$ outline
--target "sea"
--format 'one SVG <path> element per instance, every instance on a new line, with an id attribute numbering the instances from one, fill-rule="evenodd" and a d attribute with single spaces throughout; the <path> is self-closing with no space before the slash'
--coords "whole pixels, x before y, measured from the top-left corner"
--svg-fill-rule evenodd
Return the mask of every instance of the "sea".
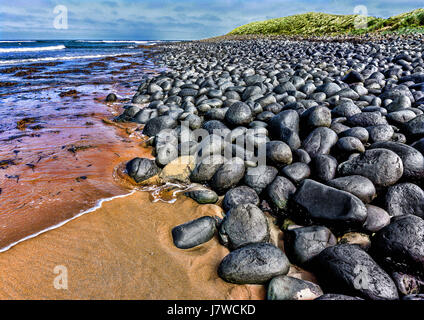
<path id="1" fill-rule="evenodd" d="M 20 241 L 61 224 L 90 210 L 106 199 L 123 196 L 133 191 L 129 186 L 118 179 L 116 172 L 123 163 L 137 156 L 151 157 L 151 152 L 142 147 L 143 137 L 137 124 L 115 124 L 113 120 L 131 100 L 143 78 L 153 76 L 167 68 L 155 61 L 155 45 L 165 41 L 81 40 L 0 40 L 0 230 L 0 250 L 9 248 Z M 114 92 L 118 98 L 117 102 L 107 103 L 105 97 Z"/>

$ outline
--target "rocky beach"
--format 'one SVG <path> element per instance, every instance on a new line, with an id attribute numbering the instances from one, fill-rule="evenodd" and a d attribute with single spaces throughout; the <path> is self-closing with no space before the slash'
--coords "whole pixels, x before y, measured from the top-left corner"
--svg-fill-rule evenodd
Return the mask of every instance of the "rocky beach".
<path id="1" fill-rule="evenodd" d="M 222 216 L 206 209 L 202 217 L 189 217 L 181 224 L 176 224 L 167 230 L 173 241 L 173 249 L 180 254 L 204 248 L 217 241 L 229 251 L 211 272 L 229 284 L 263 286 L 269 300 L 353 300 L 361 299 L 384 300 L 421 300 L 424 292 L 424 179 L 424 60 L 422 35 L 389 35 L 310 39 L 275 37 L 226 37 L 199 42 L 183 42 L 156 46 L 156 62 L 168 68 L 157 76 L 144 79 L 123 113 L 114 120 L 119 123 L 136 123 L 147 138 L 146 145 L 154 147 L 153 160 L 141 156 L 123 164 L 122 176 L 129 176 L 134 184 L 141 186 L 177 186 L 181 196 L 190 198 L 202 208 L 212 205 L 222 207 Z"/>
<path id="2" fill-rule="evenodd" d="M 17 135 L 12 134 L 10 127 L 0 133 L 12 135 L 3 139 L 1 169 L 6 175 L 0 190 L 3 232 L 0 239 L 5 251 L 0 262 L 6 276 L 0 278 L 0 299 L 196 299 L 343 300 L 422 300 L 424 292 L 424 75 L 423 35 L 339 36 L 341 37 L 227 36 L 200 41 L 165 43 L 139 48 L 142 56 L 121 55 L 90 61 L 94 71 L 101 70 L 100 79 L 93 80 L 89 72 L 81 79 L 86 61 L 77 69 L 68 66 L 70 74 L 80 79 L 78 85 L 51 82 L 37 97 L 39 103 L 53 107 L 48 117 L 19 113 Z M 66 267 L 69 274 L 69 289 L 57 290 L 53 285 L 57 265 Z M 4 94 L 5 114 L 18 104 L 23 90 L 14 95 Z M 69 74 L 61 68 L 56 74 Z"/>

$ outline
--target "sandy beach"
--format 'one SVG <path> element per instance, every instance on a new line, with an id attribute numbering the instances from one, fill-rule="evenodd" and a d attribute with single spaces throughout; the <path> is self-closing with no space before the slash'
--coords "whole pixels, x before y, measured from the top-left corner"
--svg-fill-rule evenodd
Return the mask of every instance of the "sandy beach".
<path id="1" fill-rule="evenodd" d="M 129 196 L 104 203 L 101 209 L 78 218 L 59 228 L 24 242 L 1 254 L 0 267 L 3 271 L 0 280 L 0 299 L 191 299 L 265 299 L 265 290 L 263 286 L 240 286 L 229 284 L 219 278 L 216 271 L 219 263 L 229 251 L 218 243 L 216 239 L 194 249 L 186 251 L 177 249 L 172 243 L 171 230 L 174 226 L 205 215 L 213 216 L 221 213 L 221 208 L 214 205 L 199 206 L 193 201 L 182 196 L 174 206 L 163 202 L 151 203 L 148 192 L 137 192 Z M 68 273 L 68 290 L 56 290 L 53 282 L 57 276 L 54 272 L 55 266 L 66 266 Z"/>

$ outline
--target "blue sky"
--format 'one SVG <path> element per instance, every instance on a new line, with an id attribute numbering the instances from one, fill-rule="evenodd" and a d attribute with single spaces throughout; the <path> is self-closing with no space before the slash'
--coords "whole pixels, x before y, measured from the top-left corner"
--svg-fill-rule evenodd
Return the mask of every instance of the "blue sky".
<path id="1" fill-rule="evenodd" d="M 337 14 L 352 14 L 356 5 L 367 5 L 369 15 L 382 17 L 386 17 L 419 8 L 424 7 L 423 0 L 365 0 L 298 0 L 142 0 L 12 0 L 0 0 L 0 39 L 6 40 L 17 39 L 87 39 L 118 40 L 199 39 L 224 34 L 236 27 L 249 22 L 313 11 L 317 11 Z M 57 5 L 64 5 L 68 10 L 68 29 L 55 29 L 52 24 L 55 18 L 54 9 Z"/>

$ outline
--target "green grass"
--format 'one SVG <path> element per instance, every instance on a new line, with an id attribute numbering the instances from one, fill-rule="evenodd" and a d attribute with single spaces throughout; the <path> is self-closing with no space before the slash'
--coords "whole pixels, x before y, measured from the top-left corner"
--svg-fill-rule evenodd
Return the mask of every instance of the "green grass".
<path id="1" fill-rule="evenodd" d="M 420 32 L 424 32 L 424 9 L 419 9 L 406 13 L 386 19 L 373 17 L 366 17 L 367 27 L 358 30 L 357 26 L 364 22 L 364 18 L 358 15 L 336 15 L 321 13 L 313 13 L 313 12 L 246 24 L 231 31 L 228 35 L 268 35 L 309 36 L 340 35 L 350 35 L 379 32 L 384 33 L 397 32 L 401 33 Z"/>

